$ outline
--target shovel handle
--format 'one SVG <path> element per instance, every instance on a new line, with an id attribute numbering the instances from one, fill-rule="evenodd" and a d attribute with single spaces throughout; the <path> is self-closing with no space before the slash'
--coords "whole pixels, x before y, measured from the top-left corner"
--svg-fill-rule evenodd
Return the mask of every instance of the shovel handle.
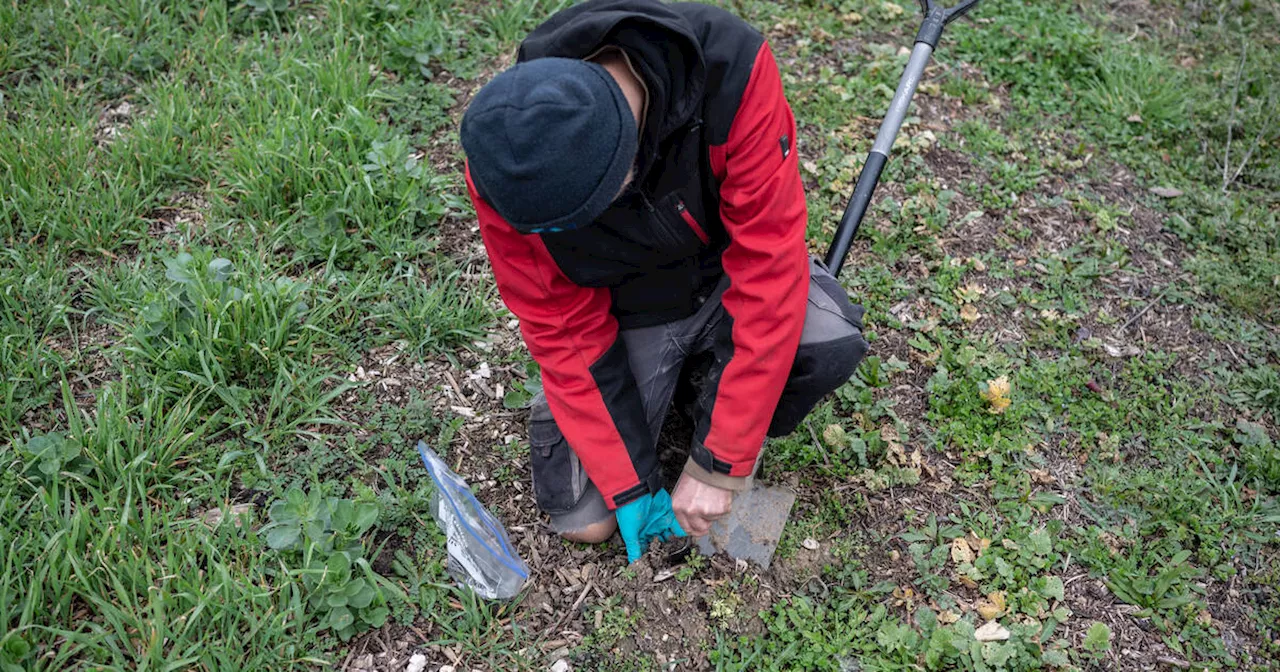
<path id="1" fill-rule="evenodd" d="M 871 151 L 863 165 L 852 195 L 836 232 L 835 237 L 824 259 L 824 264 L 833 276 L 838 276 L 857 231 L 867 210 L 881 173 L 888 159 L 888 155 L 903 122 L 920 79 L 945 26 L 973 8 L 980 0 L 964 0 L 948 9 L 937 5 L 932 0 L 919 0 L 925 16 L 906 67 L 883 120 Z"/>

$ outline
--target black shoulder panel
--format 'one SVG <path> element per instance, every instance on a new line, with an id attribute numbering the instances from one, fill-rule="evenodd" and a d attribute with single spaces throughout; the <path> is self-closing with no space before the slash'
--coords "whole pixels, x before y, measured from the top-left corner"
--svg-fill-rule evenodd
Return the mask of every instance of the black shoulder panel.
<path id="1" fill-rule="evenodd" d="M 679 3 L 671 6 L 674 10 L 686 17 L 703 48 L 706 71 L 706 82 L 703 117 L 709 144 L 718 145 L 727 142 L 730 129 L 754 67 L 755 59 L 765 39 L 761 33 L 741 18 L 726 10 L 708 5 L 695 3 Z"/>

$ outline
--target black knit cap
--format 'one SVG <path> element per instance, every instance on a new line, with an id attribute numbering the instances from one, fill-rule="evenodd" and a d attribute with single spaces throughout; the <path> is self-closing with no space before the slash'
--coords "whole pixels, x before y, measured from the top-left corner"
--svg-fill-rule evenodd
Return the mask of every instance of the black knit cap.
<path id="1" fill-rule="evenodd" d="M 637 126 L 625 96 L 614 79 L 601 65 L 583 60 L 548 57 L 520 63 L 496 76 L 477 93 L 463 117 L 460 132 L 472 180 L 485 200 L 514 228 L 524 233 L 560 231 L 584 227 L 606 210 L 620 191 L 637 152 Z"/>

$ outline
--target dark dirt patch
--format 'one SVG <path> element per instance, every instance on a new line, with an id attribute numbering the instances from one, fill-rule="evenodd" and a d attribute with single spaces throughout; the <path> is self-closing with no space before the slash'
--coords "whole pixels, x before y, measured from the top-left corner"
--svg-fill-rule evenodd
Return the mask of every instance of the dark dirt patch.
<path id="1" fill-rule="evenodd" d="M 45 345 L 61 358 L 67 374 L 67 384 L 76 406 L 87 412 L 92 411 L 97 402 L 99 392 L 104 384 L 119 378 L 119 371 L 110 354 L 113 344 L 121 337 L 116 329 L 89 317 L 71 331 L 61 330 L 44 338 Z M 23 423 L 33 430 L 48 431 L 65 423 L 65 410 L 61 396 L 56 393 L 47 408 L 32 410 Z"/>
<path id="2" fill-rule="evenodd" d="M 165 205 L 156 208 L 142 218 L 148 222 L 148 237 L 154 240 L 159 240 L 171 249 L 179 249 L 189 245 L 206 230 L 206 217 L 211 205 L 206 196 L 200 193 L 188 191 L 178 191 L 167 197 Z"/>
<path id="3" fill-rule="evenodd" d="M 104 107 L 97 120 L 93 134 L 94 141 L 100 148 L 112 143 L 133 124 L 138 113 L 136 106 L 127 100 L 120 100 Z"/>
<path id="4" fill-rule="evenodd" d="M 1128 39 L 1132 40 L 1153 29 L 1159 29 L 1162 34 L 1179 35 L 1185 32 L 1181 27 L 1186 23 L 1185 17 L 1181 16 L 1178 8 L 1166 3 L 1154 3 L 1150 0 L 1113 0 L 1107 4 L 1106 27 L 1114 32 L 1131 34 Z"/>

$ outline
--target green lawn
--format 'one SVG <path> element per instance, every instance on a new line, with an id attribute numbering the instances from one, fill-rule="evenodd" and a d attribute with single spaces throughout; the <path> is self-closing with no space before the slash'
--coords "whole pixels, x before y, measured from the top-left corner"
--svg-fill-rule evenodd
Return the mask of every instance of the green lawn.
<path id="1" fill-rule="evenodd" d="M 800 495 L 778 557 L 770 571 L 698 556 L 673 573 L 657 553 L 628 568 L 618 542 L 592 547 L 560 543 L 535 510 L 528 484 L 521 404 L 537 375 L 493 286 L 462 181 L 455 125 L 471 92 L 511 59 L 519 37 L 565 1 L 374 0 L 0 1 L 0 461 L 0 670 L 403 670 L 414 653 L 461 670 L 543 669 L 562 658 L 578 669 L 863 670 L 1275 669 L 1280 659 L 1280 4 L 1268 0 L 987 1 L 943 37 L 841 280 L 866 309 L 873 351 L 858 373 L 794 435 L 770 444 L 764 473 Z M 798 120 L 814 252 L 824 252 L 905 61 L 920 11 L 908 1 L 725 2 L 770 37 Z M 487 604 L 452 585 L 415 442 L 422 438 L 445 455 L 503 521 L 535 576 L 513 604 Z"/>

